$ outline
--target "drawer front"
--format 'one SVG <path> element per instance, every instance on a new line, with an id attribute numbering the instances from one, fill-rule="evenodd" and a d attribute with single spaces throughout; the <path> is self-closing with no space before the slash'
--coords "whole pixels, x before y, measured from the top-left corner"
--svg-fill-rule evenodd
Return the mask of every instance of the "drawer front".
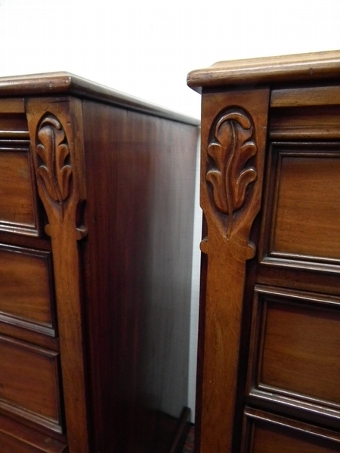
<path id="1" fill-rule="evenodd" d="M 0 184 L 0 231 L 7 231 L 27 235 L 37 236 L 40 230 L 38 222 L 36 198 L 36 191 L 33 174 L 33 167 L 30 152 L 30 144 L 24 99 L 16 98 L 18 99 L 0 99 L 0 169 L 1 173 Z"/>
<path id="2" fill-rule="evenodd" d="M 4 336 L 0 336 L 0 355 L 1 359 L 0 378 L 0 408 L 16 417 L 48 428 L 56 432 L 62 432 L 62 422 L 61 418 L 59 377 L 58 354 L 53 352 L 17 341 Z"/>
<path id="3" fill-rule="evenodd" d="M 52 281 L 53 283 L 51 256 L 50 252 L 39 251 L 0 244 L 0 321 L 17 326 L 45 334 L 51 336 L 55 336 L 55 322 Z"/>
<path id="4" fill-rule="evenodd" d="M 335 453 L 339 451 L 340 447 L 340 439 L 338 433 L 327 430 L 293 420 L 260 411 L 256 411 L 251 409 L 246 409 L 245 414 L 245 421 L 246 431 L 243 440 L 243 446 L 240 453 Z"/>
<path id="5" fill-rule="evenodd" d="M 36 446 L 27 443 L 22 440 L 15 437 L 10 436 L 5 433 L 0 432 L 0 449 L 1 453 L 51 453 L 53 452 L 60 453 L 68 451 L 62 446 L 57 450 L 50 450 L 48 444 L 43 450 L 40 445 Z M 56 442 L 52 439 L 46 437 L 46 441 L 51 443 Z"/>
<path id="6" fill-rule="evenodd" d="M 24 98 L 0 98 L 0 139 L 9 140 L 21 140 L 29 138 L 27 121 L 25 111 L 25 102 Z"/>
<path id="7" fill-rule="evenodd" d="M 5 417 L 0 414 L 0 449 L 1 453 L 65 453 L 68 451 L 64 440 L 60 441 L 49 437 L 39 432 L 20 424 L 9 418 Z"/>
<path id="8" fill-rule="evenodd" d="M 276 392 L 296 400 L 306 400 L 311 404 L 330 406 L 334 409 L 338 409 L 340 417 L 340 389 L 338 384 L 340 373 L 340 298 L 314 293 L 257 286 L 255 290 L 251 353 L 252 370 L 248 385 L 264 392 L 269 392 L 268 398 Z"/>
<path id="9" fill-rule="evenodd" d="M 36 236 L 39 234 L 36 199 L 34 181 L 31 160 L 29 150 L 29 142 L 15 143 L 10 141 L 5 144 L 0 141 L 0 169 L 1 173 L 0 184 L 0 230 L 22 234 Z"/>
<path id="10" fill-rule="evenodd" d="M 340 163 L 340 148 L 338 143 L 278 143 L 271 146 L 269 152 L 269 161 L 270 175 L 268 179 L 268 188 L 264 205 L 267 212 L 262 233 L 262 240 L 265 246 L 264 254 L 273 259 L 280 260 L 291 266 L 302 260 L 308 261 L 315 265 L 323 263 L 340 265 L 340 244 L 336 239 L 340 234 L 340 229 L 338 219 L 340 215 L 340 187 L 339 183 Z"/>

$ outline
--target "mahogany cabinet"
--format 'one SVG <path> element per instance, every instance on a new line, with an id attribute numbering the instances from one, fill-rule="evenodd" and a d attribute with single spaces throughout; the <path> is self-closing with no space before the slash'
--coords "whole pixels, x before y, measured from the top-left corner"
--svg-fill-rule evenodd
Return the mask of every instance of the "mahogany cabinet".
<path id="1" fill-rule="evenodd" d="M 195 161 L 198 133 L 197 122 L 155 107 L 66 73 L 0 78 L 0 429 L 0 453 L 108 453 L 167 452 L 171 446 L 171 432 L 164 442 L 160 436 L 163 425 L 178 417 L 187 400 L 190 301 Z"/>
<path id="2" fill-rule="evenodd" d="M 200 311 L 196 428 L 197 433 L 196 452 L 205 453 L 327 453 L 340 452 L 340 83 L 340 51 L 215 63 L 212 67 L 191 72 L 188 76 L 188 85 L 202 94 L 201 204 L 204 214 L 204 232 L 201 244 L 202 258 L 202 285 Z"/>

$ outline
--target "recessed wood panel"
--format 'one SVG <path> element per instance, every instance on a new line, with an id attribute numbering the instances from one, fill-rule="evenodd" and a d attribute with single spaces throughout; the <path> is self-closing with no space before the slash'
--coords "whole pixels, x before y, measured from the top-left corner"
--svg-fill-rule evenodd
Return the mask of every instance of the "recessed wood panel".
<path id="1" fill-rule="evenodd" d="M 270 103 L 271 107 L 296 107 L 340 105 L 340 86 L 312 86 L 314 87 L 296 88 L 273 89 L 271 93 L 271 101 Z M 315 114 L 315 109 L 309 110 Z M 317 111 L 319 115 L 321 113 Z"/>
<path id="2" fill-rule="evenodd" d="M 0 449 L 1 453 L 61 453 L 67 451 L 67 447 L 65 442 L 56 440 L 52 438 L 48 437 L 44 434 L 32 429 L 0 414 Z"/>
<path id="3" fill-rule="evenodd" d="M 254 315 L 253 330 L 253 340 L 255 344 L 252 360 L 253 364 L 253 373 L 252 380 L 256 388 L 273 393 L 281 394 L 291 398 L 312 403 L 325 405 L 340 410 L 340 388 L 339 384 L 340 368 L 340 299 L 316 294 L 281 290 L 279 295 L 266 290 L 261 294 L 262 289 L 258 287 L 255 305 L 257 309 Z"/>
<path id="4" fill-rule="evenodd" d="M 337 239 L 340 235 L 340 183 L 338 175 L 340 174 L 340 147 L 336 144 L 302 144 L 273 144 L 271 151 L 271 159 L 269 160 L 270 178 L 267 182 L 264 223 L 262 230 L 262 241 L 264 245 L 265 258 L 286 259 L 286 265 L 295 265 L 290 260 L 304 261 L 340 265 L 340 243 Z"/>
<path id="5" fill-rule="evenodd" d="M 22 114 L 23 117 L 25 113 L 25 99 L 23 98 L 2 98 L 0 101 L 0 115 Z M 28 129 L 27 126 L 27 120 L 26 123 L 26 130 Z"/>
<path id="6" fill-rule="evenodd" d="M 12 414 L 50 428 L 55 431 L 61 432 L 61 423 L 60 402 L 58 372 L 57 353 L 52 352 L 1 336 L 0 337 L 0 355 L 1 359 L 0 376 L 0 408 Z"/>
<path id="7" fill-rule="evenodd" d="M 0 169 L 1 173 L 0 184 L 0 230 L 23 233 L 24 234 L 37 235 L 38 226 L 34 192 L 33 187 L 28 144 L 26 147 L 12 148 L 4 148 L 0 146 Z"/>
<path id="8" fill-rule="evenodd" d="M 338 449 L 340 446 L 334 446 L 330 448 L 328 446 L 315 444 L 315 439 L 302 436 L 295 432 L 290 432 L 282 428 L 275 427 L 275 429 L 267 426 L 257 426 L 254 431 L 254 436 L 252 450 L 249 450 L 253 453 L 330 453 L 334 453 L 339 451 Z"/>
<path id="9" fill-rule="evenodd" d="M 340 447 L 340 439 L 337 433 L 306 424 L 258 411 L 249 410 L 245 418 L 246 428 L 246 435 L 243 441 L 242 453 L 334 453 L 339 451 Z"/>
<path id="10" fill-rule="evenodd" d="M 48 453 L 56 451 L 61 452 L 67 451 L 64 446 L 60 447 L 59 450 L 51 450 L 47 444 L 44 449 L 44 445 L 35 445 L 29 444 L 15 437 L 12 437 L 6 434 L 7 433 L 0 432 L 0 448 L 1 453 Z M 46 442 L 57 443 L 52 439 L 46 438 Z"/>
<path id="11" fill-rule="evenodd" d="M 25 100 L 22 98 L 2 98 L 0 101 L 0 139 L 4 142 L 13 140 L 18 142 L 20 140 L 29 139 L 27 121 L 25 111 Z"/>
<path id="12" fill-rule="evenodd" d="M 28 130 L 26 116 L 23 114 L 21 115 L 13 113 L 4 113 L 0 112 L 0 138 L 17 138 L 15 139 L 23 138 L 28 138 Z M 1 110 L 1 104 L 0 107 Z"/>
<path id="13" fill-rule="evenodd" d="M 340 243 L 337 239 L 340 234 L 340 183 L 339 179 L 340 169 L 340 157 L 322 157 L 282 156 L 281 169 L 281 177 L 277 202 L 275 230 L 273 240 L 273 250 L 320 257 L 340 258 Z"/>
<path id="14" fill-rule="evenodd" d="M 271 110 L 269 129 L 269 135 L 272 140 L 309 140 L 313 139 L 320 140 L 338 140 L 340 137 L 340 109 L 338 105 L 316 106 L 312 105 L 311 107 L 301 106 L 304 103 L 298 100 L 297 102 L 299 106 L 295 106 L 292 108 L 275 108 Z M 318 102 L 315 98 L 309 102 Z M 309 95 L 304 93 L 306 97 Z"/>
<path id="15" fill-rule="evenodd" d="M 0 244 L 0 321 L 26 328 L 53 336 L 55 332 L 52 288 L 50 288 L 52 279 L 50 252 L 38 251 Z"/>

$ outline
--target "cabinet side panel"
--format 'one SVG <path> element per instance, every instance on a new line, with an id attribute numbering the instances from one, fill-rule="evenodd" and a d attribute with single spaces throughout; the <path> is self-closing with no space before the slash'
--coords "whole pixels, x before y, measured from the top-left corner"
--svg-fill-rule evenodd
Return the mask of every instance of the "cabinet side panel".
<path id="1" fill-rule="evenodd" d="M 122 109 L 85 102 L 83 111 L 84 115 L 86 177 L 88 188 L 86 211 L 88 237 L 83 245 L 85 285 L 90 355 L 92 397 L 96 451 L 108 452 L 164 451 L 163 442 L 156 436 L 160 429 L 160 413 L 178 417 L 187 400 L 190 302 L 195 166 L 198 131 L 195 127 Z"/>

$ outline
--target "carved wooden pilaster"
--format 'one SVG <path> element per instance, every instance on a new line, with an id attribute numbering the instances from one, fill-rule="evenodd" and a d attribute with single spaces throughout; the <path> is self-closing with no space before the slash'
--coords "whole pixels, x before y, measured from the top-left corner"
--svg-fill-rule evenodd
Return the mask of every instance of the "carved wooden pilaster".
<path id="1" fill-rule="evenodd" d="M 200 367 L 203 373 L 202 385 L 199 389 L 201 396 L 202 410 L 199 414 L 201 429 L 201 446 L 200 453 L 222 452 L 231 453 L 237 374 L 239 359 L 240 330 L 245 278 L 246 261 L 254 257 L 256 251 L 254 246 L 249 240 L 250 230 L 260 207 L 269 96 L 269 89 L 261 89 L 229 93 L 203 94 L 202 113 L 203 122 L 202 128 L 201 193 L 201 204 L 207 224 L 207 237 L 202 240 L 201 249 L 207 256 L 206 294 L 204 312 L 204 323 L 203 358 Z"/>
<path id="2" fill-rule="evenodd" d="M 79 261 L 77 241 L 86 235 L 85 227 L 77 224 L 77 214 L 79 206 L 85 199 L 85 186 L 82 173 L 83 157 L 81 113 L 81 102 L 74 99 L 52 104 L 49 100 L 31 99 L 27 101 L 27 113 L 36 178 L 39 196 L 44 206 L 49 221 L 44 230 L 51 237 L 60 349 L 62 380 L 63 380 L 65 413 L 68 429 L 67 433 L 69 453 L 88 453 L 86 401 L 85 396 L 85 379 L 83 357 L 83 341 L 81 329 L 81 311 Z"/>

